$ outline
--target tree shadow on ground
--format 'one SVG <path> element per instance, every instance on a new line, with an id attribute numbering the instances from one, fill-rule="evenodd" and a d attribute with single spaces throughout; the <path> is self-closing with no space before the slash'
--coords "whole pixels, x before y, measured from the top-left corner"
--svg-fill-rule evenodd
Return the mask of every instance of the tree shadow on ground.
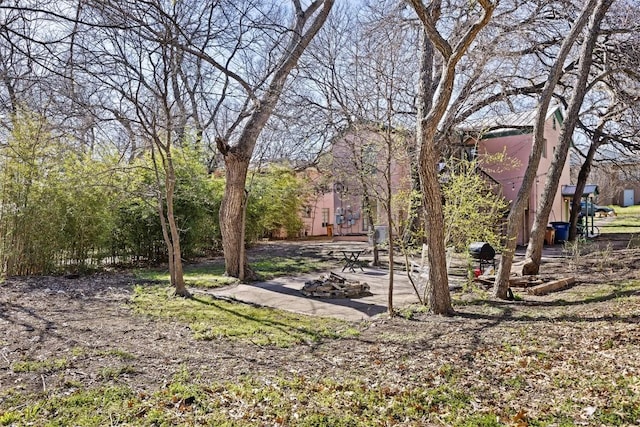
<path id="1" fill-rule="evenodd" d="M 192 301 L 202 305 L 216 309 L 236 318 L 255 323 L 278 330 L 284 334 L 293 336 L 302 344 L 311 344 L 318 343 L 325 339 L 329 338 L 326 331 L 298 326 L 293 323 L 276 320 L 272 318 L 264 318 L 241 312 L 240 310 L 234 310 L 232 305 L 225 306 L 215 299 L 209 300 L 193 296 Z M 241 305 L 248 305 L 273 310 L 277 310 L 269 307 L 261 307 L 255 304 L 248 304 L 241 301 L 235 301 L 224 298 L 229 303 Z M 246 338 L 250 339 L 249 334 Z"/>
<path id="2" fill-rule="evenodd" d="M 619 290 L 615 289 L 606 294 L 573 300 L 560 299 L 551 301 L 507 301 L 491 299 L 470 301 L 456 311 L 456 316 L 469 319 L 488 320 L 496 322 L 506 321 L 527 322 L 539 322 L 562 321 L 568 322 L 603 321 L 614 323 L 622 322 L 629 323 L 640 323 L 640 314 L 624 316 L 605 312 L 600 316 L 583 316 L 579 314 L 571 313 L 528 312 L 527 308 L 555 308 L 585 306 L 610 301 L 614 299 L 640 295 L 640 289 L 631 289 Z M 483 313 L 464 311 L 464 307 L 475 307 L 483 306 L 499 310 L 496 314 Z"/>
<path id="3" fill-rule="evenodd" d="M 316 298 L 303 296 L 300 290 L 285 286 L 283 284 L 275 282 L 263 282 L 254 286 L 267 291 L 294 297 L 302 298 L 321 303 L 336 305 L 351 308 L 360 312 L 368 316 L 373 316 L 387 312 L 387 307 L 383 305 L 358 301 L 358 297 L 346 298 Z M 243 301 L 238 300 L 238 302 L 247 303 Z M 261 306 L 263 307 L 272 308 L 267 306 Z M 364 297 L 368 295 L 363 295 L 360 297 Z M 282 308 L 286 310 L 286 306 Z"/>
<path id="4" fill-rule="evenodd" d="M 555 307 L 576 306 L 609 301 L 618 298 L 636 295 L 640 296 L 640 289 L 633 289 L 617 290 L 615 289 L 606 294 L 573 300 L 560 299 L 549 301 L 534 300 L 514 301 L 508 301 L 491 299 L 474 300 L 463 304 L 469 306 L 491 305 L 496 306 L 510 306 L 533 307 Z"/>

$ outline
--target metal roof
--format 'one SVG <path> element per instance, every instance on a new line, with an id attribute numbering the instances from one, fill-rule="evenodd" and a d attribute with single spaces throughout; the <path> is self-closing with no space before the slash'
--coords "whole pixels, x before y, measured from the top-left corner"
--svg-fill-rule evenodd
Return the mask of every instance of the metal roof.
<path id="1" fill-rule="evenodd" d="M 527 111 L 493 116 L 477 119 L 466 120 L 460 127 L 467 130 L 486 131 L 485 135 L 489 134 L 493 131 L 524 130 L 531 130 L 535 123 L 537 113 L 537 109 Z M 549 119 L 552 115 L 561 110 L 561 105 L 551 105 L 548 110 L 545 120 Z"/>
<path id="2" fill-rule="evenodd" d="M 583 197 L 587 197 L 591 195 L 598 195 L 599 191 L 598 186 L 594 184 L 586 184 L 582 196 Z M 564 185 L 561 187 L 562 197 L 573 197 L 575 193 L 576 187 L 575 185 Z"/>

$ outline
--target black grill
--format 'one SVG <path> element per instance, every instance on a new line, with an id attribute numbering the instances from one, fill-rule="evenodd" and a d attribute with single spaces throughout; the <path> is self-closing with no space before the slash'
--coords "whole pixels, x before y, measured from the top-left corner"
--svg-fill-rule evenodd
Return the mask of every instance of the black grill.
<path id="1" fill-rule="evenodd" d="M 485 260 L 490 260 L 494 259 L 495 255 L 495 251 L 493 247 L 489 243 L 483 242 L 474 242 L 469 245 L 469 251 L 471 255 L 474 259 Z"/>
<path id="2" fill-rule="evenodd" d="M 474 242 L 469 245 L 469 252 L 471 257 L 479 261 L 480 269 L 482 271 L 491 264 L 495 269 L 495 250 L 489 243 L 485 242 Z"/>

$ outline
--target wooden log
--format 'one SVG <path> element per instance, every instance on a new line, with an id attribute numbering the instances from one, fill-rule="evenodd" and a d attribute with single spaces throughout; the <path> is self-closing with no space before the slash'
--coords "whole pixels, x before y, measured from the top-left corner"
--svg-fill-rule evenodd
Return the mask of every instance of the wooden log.
<path id="1" fill-rule="evenodd" d="M 344 283 L 348 280 L 346 278 L 337 274 L 333 272 L 330 272 L 330 276 L 328 280 L 331 280 L 336 281 L 340 283 Z"/>
<path id="2" fill-rule="evenodd" d="M 475 281 L 483 285 L 488 286 L 494 286 L 495 276 L 480 276 L 475 278 Z"/>
<path id="3" fill-rule="evenodd" d="M 510 278 L 509 281 L 510 287 L 526 288 L 544 283 L 539 277 L 534 275 L 529 276 L 515 277 Z"/>
<path id="4" fill-rule="evenodd" d="M 571 285 L 576 282 L 575 277 L 570 277 L 566 278 L 560 279 L 546 283 L 528 288 L 527 293 L 534 295 L 544 295 L 548 293 L 562 289 Z"/>
<path id="5" fill-rule="evenodd" d="M 529 276 L 521 276 L 519 277 L 511 277 L 509 280 L 509 285 L 513 287 L 525 287 L 530 283 L 531 279 Z"/>
<path id="6" fill-rule="evenodd" d="M 509 287 L 521 287 L 525 288 L 531 286 L 543 283 L 537 276 L 520 276 L 516 277 L 511 277 L 509 280 Z M 476 281 L 486 285 L 493 285 L 495 281 L 495 276 L 489 276 L 481 275 L 475 279 Z"/>

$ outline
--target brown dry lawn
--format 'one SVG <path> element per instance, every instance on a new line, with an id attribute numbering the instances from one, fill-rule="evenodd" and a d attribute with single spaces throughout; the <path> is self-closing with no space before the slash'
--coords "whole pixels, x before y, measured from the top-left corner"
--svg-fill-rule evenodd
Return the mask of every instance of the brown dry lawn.
<path id="1" fill-rule="evenodd" d="M 630 236 L 609 234 L 582 249 L 580 254 L 570 251 L 543 266 L 546 274 L 577 277 L 578 283 L 571 288 L 537 298 L 515 289 L 521 300 L 510 302 L 492 300 L 486 290 L 472 286 L 453 293 L 458 315 L 446 318 L 406 311 L 407 316 L 349 325 L 360 332 L 356 336 L 310 342 L 284 348 L 224 337 L 196 340 L 188 322 L 137 313 L 132 302 L 134 278 L 130 274 L 115 273 L 72 279 L 57 277 L 7 279 L 0 287 L 0 425 L 247 425 L 594 425 L 640 425 L 640 250 L 629 245 Z M 104 395 L 116 386 L 126 396 L 108 411 L 97 397 L 72 405 L 92 407 L 95 419 L 62 417 L 62 408 L 70 406 L 69 398 L 95 390 Z"/>

